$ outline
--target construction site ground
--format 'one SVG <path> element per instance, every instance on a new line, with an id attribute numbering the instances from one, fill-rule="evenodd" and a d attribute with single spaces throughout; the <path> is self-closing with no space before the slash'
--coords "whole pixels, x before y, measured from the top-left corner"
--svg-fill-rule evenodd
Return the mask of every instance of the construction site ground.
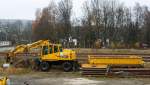
<path id="1" fill-rule="evenodd" d="M 11 81 L 11 85 L 150 85 L 150 79 L 148 78 L 113 78 L 99 77 L 93 78 L 95 77 L 83 77 L 79 74 L 81 73 L 73 73 L 57 72 L 52 71 L 50 72 L 32 72 L 25 74 L 9 75 L 9 77 Z"/>
<path id="2" fill-rule="evenodd" d="M 118 78 L 112 77 L 114 78 L 102 77 L 88 77 L 82 76 L 80 72 L 64 72 L 61 70 L 53 68 L 48 72 L 33 71 L 30 69 L 17 69 L 13 68 L 13 69 L 5 71 L 0 69 L 0 77 L 8 76 L 10 78 L 11 84 L 9 85 L 150 85 L 150 78 L 128 78 L 130 77 L 122 78 Z M 119 54 L 125 53 L 150 54 L 150 50 L 148 49 L 144 50 L 130 49 L 80 49 L 76 48 L 78 49 L 73 49 L 78 53 L 82 53 L 78 55 L 79 59 L 82 55 L 83 58 L 87 56 L 87 54 L 81 54 L 84 53 L 121 53 Z M 12 47 L 8 47 L 6 48 L 0 48 L 0 52 L 5 52 L 11 49 L 12 49 Z"/>

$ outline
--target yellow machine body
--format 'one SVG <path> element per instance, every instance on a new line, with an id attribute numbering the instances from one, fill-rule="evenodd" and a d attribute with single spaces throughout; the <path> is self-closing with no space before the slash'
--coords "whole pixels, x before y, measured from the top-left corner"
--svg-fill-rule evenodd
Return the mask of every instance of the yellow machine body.
<path id="1" fill-rule="evenodd" d="M 90 64 L 94 64 L 109 65 L 142 65 L 144 63 L 142 59 L 142 57 L 137 56 L 133 56 L 119 57 L 99 57 L 89 56 L 89 62 Z"/>
<path id="2" fill-rule="evenodd" d="M 40 56 L 40 59 L 43 61 L 51 61 L 66 60 L 76 60 L 76 55 L 75 51 L 68 49 L 63 49 L 61 45 L 62 44 L 54 44 L 49 42 L 51 41 L 47 40 L 40 40 L 38 41 L 30 44 L 24 45 L 19 45 L 15 47 L 16 48 L 10 51 L 12 52 L 10 52 L 8 57 L 16 57 L 14 56 L 18 53 L 30 53 L 32 49 L 39 48 L 40 50 L 40 54 L 39 52 Z"/>
<path id="3" fill-rule="evenodd" d="M 132 56 L 128 55 L 130 56 L 109 56 L 105 55 L 107 56 L 102 56 L 88 55 L 88 64 L 82 64 L 82 67 L 85 68 L 107 68 L 107 66 L 111 66 L 115 65 L 119 66 L 124 65 L 130 66 L 131 65 L 143 65 L 144 63 L 144 62 L 142 58 L 143 57 L 136 56 L 130 55 Z"/>
<path id="4" fill-rule="evenodd" d="M 107 65 L 100 65 L 96 64 L 98 65 L 90 64 L 82 64 L 82 68 L 103 68 L 101 69 L 106 68 L 107 68 Z"/>
<path id="5" fill-rule="evenodd" d="M 62 46 L 59 44 L 50 44 L 48 45 L 47 46 L 47 50 L 50 50 L 48 52 L 44 52 L 44 51 L 45 50 L 41 51 L 41 57 L 40 57 L 42 61 L 60 61 L 58 60 L 63 61 L 67 61 L 68 60 L 69 61 L 76 60 L 76 56 L 75 51 L 68 49 L 62 49 Z"/>
<path id="6" fill-rule="evenodd" d="M 7 85 L 7 78 L 5 77 L 1 79 L 0 80 L 0 85 Z"/>

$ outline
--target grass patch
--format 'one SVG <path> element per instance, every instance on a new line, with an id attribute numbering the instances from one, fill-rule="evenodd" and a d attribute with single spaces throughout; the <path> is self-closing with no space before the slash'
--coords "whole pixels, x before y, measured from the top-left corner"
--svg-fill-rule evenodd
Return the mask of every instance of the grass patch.
<path id="1" fill-rule="evenodd" d="M 0 74 L 5 76 L 10 75 L 19 75 L 26 74 L 32 71 L 30 70 L 32 69 L 24 68 L 18 68 L 11 67 L 7 68 L 0 68 Z"/>

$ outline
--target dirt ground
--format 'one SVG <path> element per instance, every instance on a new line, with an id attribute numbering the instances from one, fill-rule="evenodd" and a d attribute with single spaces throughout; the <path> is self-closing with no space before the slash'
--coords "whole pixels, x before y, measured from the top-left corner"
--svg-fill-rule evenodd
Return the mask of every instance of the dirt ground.
<path id="1" fill-rule="evenodd" d="M 51 71 L 53 72 L 49 71 L 51 72 L 32 72 L 25 74 L 13 75 L 9 75 L 9 77 L 11 81 L 11 85 L 150 85 L 150 78 L 114 78 L 98 77 L 85 77 L 81 76 L 79 72 L 74 73 L 72 72 L 67 73 L 65 72 L 59 72 Z"/>

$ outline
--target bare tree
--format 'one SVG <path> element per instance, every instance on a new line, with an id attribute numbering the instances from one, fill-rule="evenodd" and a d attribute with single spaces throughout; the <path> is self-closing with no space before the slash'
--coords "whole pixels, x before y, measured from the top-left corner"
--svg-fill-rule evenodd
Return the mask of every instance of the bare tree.
<path id="1" fill-rule="evenodd" d="M 141 5 L 137 3 L 134 8 L 135 9 L 124 6 L 124 4 L 119 2 L 115 0 L 89 0 L 84 2 L 83 7 L 83 17 L 81 18 L 76 18 L 76 20 L 71 21 L 72 17 L 72 9 L 73 5 L 71 0 L 60 0 L 56 6 L 54 2 L 51 2 L 49 6 L 44 8 L 42 11 L 38 10 L 36 14 L 36 19 L 33 23 L 33 33 L 35 36 L 35 40 L 42 39 L 49 39 L 54 42 L 59 42 L 65 40 L 67 47 L 69 47 L 69 42 L 68 44 L 69 38 L 70 36 L 75 37 L 79 40 L 79 42 L 80 46 L 85 47 L 94 47 L 94 43 L 100 39 L 104 42 L 105 47 L 109 47 L 110 43 L 114 43 L 119 44 L 117 43 L 125 44 L 130 47 L 133 47 L 135 43 L 140 42 L 141 42 L 142 39 L 145 43 L 149 41 L 149 35 L 147 31 L 149 31 L 148 26 L 149 28 L 149 10 L 144 10 L 142 6 Z M 81 21 L 81 24 L 80 24 L 76 22 Z"/>
<path id="2" fill-rule="evenodd" d="M 144 7 L 144 24 L 143 28 L 144 26 L 143 32 L 144 38 L 143 42 L 149 45 L 150 45 L 150 32 L 149 34 L 150 30 L 150 27 L 149 29 L 150 25 L 150 10 L 149 12 L 148 7 Z"/>
<path id="3" fill-rule="evenodd" d="M 56 23 L 57 11 L 58 13 L 57 8 L 57 6 L 56 8 L 55 2 L 51 1 L 49 6 L 44 8 L 42 11 L 42 12 L 39 10 L 37 10 L 36 15 L 36 19 L 33 23 L 33 27 L 32 25 L 33 31 L 33 35 L 35 40 L 44 39 L 49 39 L 52 41 L 50 42 L 55 42 L 56 40 L 56 36 L 57 32 L 55 31 L 57 31 L 55 26 L 57 25 Z"/>
<path id="4" fill-rule="evenodd" d="M 71 20 L 72 6 L 72 0 L 61 0 L 58 5 L 59 13 L 59 22 L 61 22 L 61 28 L 58 29 L 62 29 L 62 38 L 66 39 L 68 42 L 68 39 L 71 34 Z"/>

